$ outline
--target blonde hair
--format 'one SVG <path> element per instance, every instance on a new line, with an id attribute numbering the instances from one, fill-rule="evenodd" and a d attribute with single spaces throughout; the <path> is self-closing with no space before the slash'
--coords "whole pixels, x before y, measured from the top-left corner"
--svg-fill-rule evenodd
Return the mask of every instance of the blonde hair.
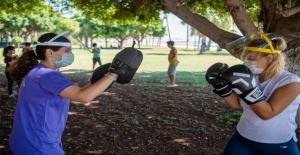
<path id="1" fill-rule="evenodd" d="M 265 57 L 269 55 L 272 55 L 273 58 L 271 62 L 267 65 L 262 74 L 266 77 L 263 78 L 267 79 L 278 76 L 279 73 L 284 69 L 285 65 L 285 54 L 281 53 L 276 53 L 272 54 L 260 52 L 258 52 L 261 57 Z M 270 40 L 274 49 L 277 50 L 282 51 L 286 49 L 287 45 L 285 41 L 282 37 L 278 37 Z M 268 43 L 263 39 L 258 39 L 251 41 L 248 45 L 248 46 L 255 47 L 270 49 L 270 47 Z M 248 58 L 250 52 L 254 52 L 252 51 L 246 51 L 244 46 L 243 52 L 241 55 L 241 60 L 243 61 Z"/>

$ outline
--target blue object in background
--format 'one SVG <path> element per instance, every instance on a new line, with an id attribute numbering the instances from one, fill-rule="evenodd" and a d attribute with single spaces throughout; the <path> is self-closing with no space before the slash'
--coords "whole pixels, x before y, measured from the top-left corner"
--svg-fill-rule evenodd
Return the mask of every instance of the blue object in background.
<path id="1" fill-rule="evenodd" d="M 4 47 L 8 46 L 8 43 L 6 42 L 0 42 L 0 47 Z"/>

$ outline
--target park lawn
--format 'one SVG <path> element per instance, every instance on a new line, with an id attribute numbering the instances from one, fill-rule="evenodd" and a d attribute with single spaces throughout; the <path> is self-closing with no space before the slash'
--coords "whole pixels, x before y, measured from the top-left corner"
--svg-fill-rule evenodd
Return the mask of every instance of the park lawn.
<path id="1" fill-rule="evenodd" d="M 242 62 L 240 60 L 232 56 L 225 50 L 220 52 L 212 51 L 207 51 L 205 55 L 200 55 L 198 51 L 191 50 L 187 50 L 178 48 L 178 58 L 180 62 L 177 68 L 177 78 L 176 83 L 180 85 L 200 85 L 207 84 L 204 77 L 206 71 L 208 67 L 217 62 L 227 63 L 229 66 L 237 64 Z M 169 49 L 166 47 L 154 47 L 150 48 L 143 48 L 139 49 L 143 54 L 143 59 L 142 63 L 137 72 L 134 78 L 138 84 L 154 85 L 159 86 L 168 84 L 168 77 L 166 73 L 169 65 L 168 61 L 168 57 Z M 68 69 L 77 70 L 91 70 L 92 66 L 92 55 L 85 51 L 81 50 L 74 50 L 76 57 L 74 65 L 67 67 L 63 69 L 70 70 Z M 117 52 L 121 51 L 117 49 L 103 49 L 101 52 L 101 59 L 102 63 L 110 63 Z"/>
<path id="2" fill-rule="evenodd" d="M 242 62 L 240 60 L 232 56 L 225 50 L 218 52 L 211 50 L 206 52 L 206 54 L 198 54 L 200 51 L 188 50 L 182 48 L 178 48 L 178 58 L 180 62 L 177 68 L 177 78 L 176 82 L 180 85 L 200 85 L 207 84 L 204 77 L 206 71 L 208 67 L 217 62 L 227 63 L 229 66 L 237 64 Z M 168 68 L 168 58 L 169 48 L 165 47 L 156 47 L 146 46 L 139 49 L 143 54 L 143 61 L 136 74 L 133 80 L 137 80 L 137 83 L 144 84 L 167 85 L 168 83 L 168 77 L 166 73 Z M 84 49 L 74 49 L 73 52 L 75 55 L 75 59 L 74 63 L 70 66 L 59 69 L 64 73 L 69 73 L 78 72 L 82 71 L 87 72 L 87 75 L 91 75 L 92 69 L 92 54 L 88 50 Z M 103 64 L 111 62 L 113 58 L 121 49 L 101 49 L 101 60 Z M 21 55 L 21 50 L 18 48 L 16 54 Z M 0 57 L 3 61 L 3 54 Z M 4 63 L 2 60 L 0 64 Z M 97 64 L 96 67 L 100 65 Z"/>

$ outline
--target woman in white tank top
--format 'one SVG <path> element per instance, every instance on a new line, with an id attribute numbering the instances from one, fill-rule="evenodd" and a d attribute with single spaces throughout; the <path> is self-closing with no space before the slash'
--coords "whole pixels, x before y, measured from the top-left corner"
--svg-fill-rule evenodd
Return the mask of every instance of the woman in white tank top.
<path id="1" fill-rule="evenodd" d="M 234 90 L 235 92 L 228 96 L 223 98 L 231 108 L 243 108 L 243 113 L 237 126 L 237 130 L 226 144 L 223 155 L 300 155 L 296 142 L 297 142 L 297 138 L 295 130 L 297 129 L 296 119 L 297 111 L 300 101 L 300 78 L 296 75 L 285 70 L 284 54 L 281 52 L 286 48 L 286 44 L 283 38 L 277 38 L 270 40 L 262 34 L 264 39 L 257 39 L 250 42 L 244 50 L 241 58 L 244 62 L 244 65 L 248 67 L 254 76 L 253 82 L 256 83 L 257 87 L 263 94 L 265 98 L 256 103 L 245 102 L 244 98 L 237 96 L 238 92 Z"/>

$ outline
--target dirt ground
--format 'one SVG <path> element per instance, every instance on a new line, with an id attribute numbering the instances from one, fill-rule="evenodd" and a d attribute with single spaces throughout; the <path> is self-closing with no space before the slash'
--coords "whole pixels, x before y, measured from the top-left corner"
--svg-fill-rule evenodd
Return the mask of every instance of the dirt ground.
<path id="1" fill-rule="evenodd" d="M 63 146 L 67 155 L 103 154 L 138 155 L 220 155 L 226 142 L 234 131 L 242 110 L 233 110 L 227 107 L 225 103 L 217 96 L 213 94 L 211 88 L 207 86 L 190 86 L 184 85 L 174 88 L 168 88 L 161 85 L 145 84 L 141 85 L 133 80 L 131 84 L 123 85 L 115 84 L 106 92 L 97 97 L 91 104 L 85 104 L 72 102 L 70 107 L 68 121 L 62 137 Z M 16 101 L 8 98 L 6 92 L 6 80 L 3 73 L 0 73 L 1 115 L 1 124 L 0 155 L 11 155 L 7 144 L 12 125 L 13 117 Z M 82 72 L 76 76 L 67 75 L 72 82 L 81 83 L 86 78 Z"/>

